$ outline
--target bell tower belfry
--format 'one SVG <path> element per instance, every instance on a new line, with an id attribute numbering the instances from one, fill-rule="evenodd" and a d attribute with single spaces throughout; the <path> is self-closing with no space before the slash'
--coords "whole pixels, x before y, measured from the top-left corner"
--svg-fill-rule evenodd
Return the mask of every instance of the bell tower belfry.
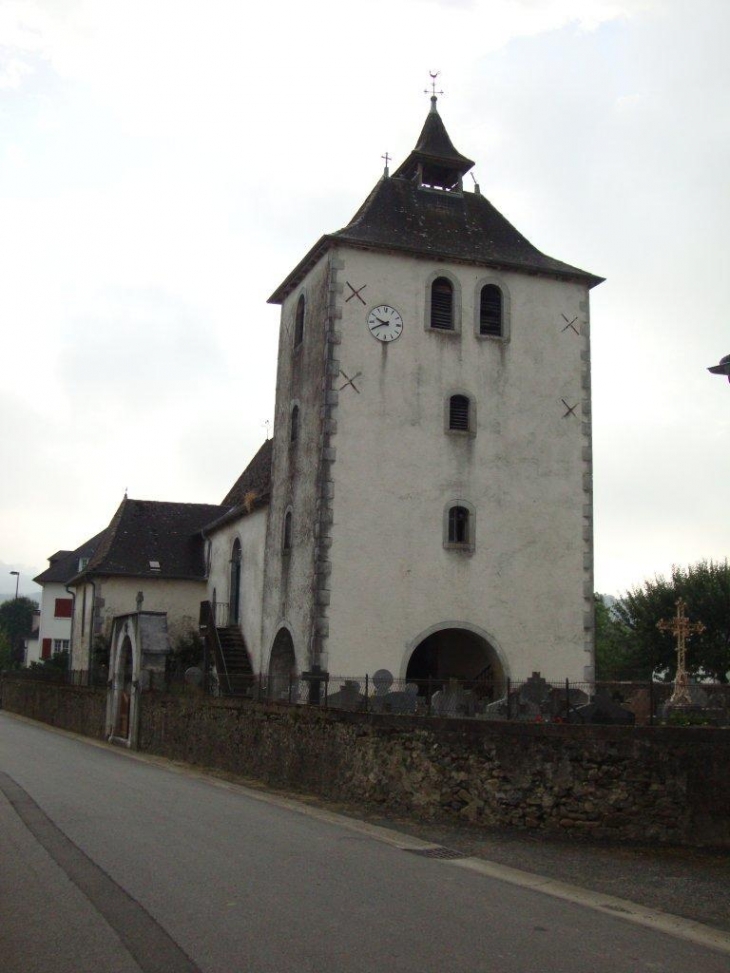
<path id="1" fill-rule="evenodd" d="M 466 191 L 462 179 L 475 164 L 455 148 L 439 115 L 436 93 L 415 148 L 390 176 L 388 167 L 347 226 L 322 237 L 269 298 L 281 308 L 271 501 L 267 537 L 263 646 L 290 645 L 289 663 L 299 672 L 317 665 L 335 675 L 359 677 L 383 668 L 402 678 L 474 678 L 487 669 L 499 680 L 524 678 L 538 668 L 547 679 L 593 679 L 593 610 L 589 290 L 602 279 L 542 254 L 504 218 L 478 190 Z"/>

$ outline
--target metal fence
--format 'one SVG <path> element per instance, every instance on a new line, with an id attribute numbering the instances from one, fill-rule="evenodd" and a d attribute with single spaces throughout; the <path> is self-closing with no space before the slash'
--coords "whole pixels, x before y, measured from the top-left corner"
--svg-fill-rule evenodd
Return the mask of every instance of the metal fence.
<path id="1" fill-rule="evenodd" d="M 310 706 L 352 712 L 546 723 L 606 723 L 648 725 L 661 724 L 730 726 L 730 684 L 694 683 L 689 686 L 691 704 L 678 707 L 669 706 L 674 684 L 654 681 L 549 682 L 535 672 L 529 679 L 497 682 L 486 679 L 396 679 L 381 671 L 372 676 L 334 676 L 323 672 L 275 678 L 253 676 L 234 696 L 260 702 Z M 197 668 L 185 672 L 143 670 L 139 685 L 143 691 L 221 696 L 225 695 L 214 671 L 205 674 Z M 109 679 L 108 669 L 63 671 L 37 668 L 14 671 L 14 677 L 85 687 L 106 687 Z"/>
<path id="2" fill-rule="evenodd" d="M 347 711 L 442 717 L 556 723 L 607 723 L 644 725 L 665 722 L 681 725 L 730 725 L 730 685 L 697 682 L 689 687 L 691 704 L 678 707 L 669 706 L 674 684 L 653 681 L 609 682 L 546 681 L 538 673 L 525 680 L 505 680 L 500 683 L 487 680 L 443 679 L 420 679 L 401 680 L 380 675 L 357 677 L 330 676 L 317 680 L 292 676 L 283 685 L 258 682 L 250 694 L 257 698 L 293 704 L 306 704 Z"/>

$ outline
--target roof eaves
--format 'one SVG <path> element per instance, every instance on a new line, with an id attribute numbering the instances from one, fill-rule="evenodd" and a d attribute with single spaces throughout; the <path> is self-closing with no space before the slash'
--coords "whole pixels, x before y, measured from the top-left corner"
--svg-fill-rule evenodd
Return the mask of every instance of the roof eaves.
<path id="1" fill-rule="evenodd" d="M 163 571 L 154 571 L 142 572 L 115 570 L 101 568 L 90 570 L 86 569 L 68 582 L 68 586 L 76 586 L 83 580 L 97 577 L 110 578 L 142 578 L 148 580 L 157 579 L 169 581 L 205 581 L 207 577 L 203 574 L 168 574 Z"/>
<path id="2" fill-rule="evenodd" d="M 445 253 L 424 248 L 418 248 L 395 242 L 383 243 L 362 241 L 345 236 L 333 235 L 338 244 L 361 250 L 382 252 L 405 253 L 440 262 L 452 262 L 470 266 L 480 266 L 538 276 L 566 280 L 571 280 L 586 283 L 590 289 L 605 281 L 605 278 L 590 273 L 579 268 L 573 268 L 566 265 L 564 269 L 558 268 L 553 269 L 496 259 L 477 259 Z"/>
<path id="3" fill-rule="evenodd" d="M 237 504 L 228 511 L 215 520 L 201 528 L 200 534 L 203 538 L 207 538 L 210 533 L 221 529 L 228 524 L 248 516 L 256 510 L 269 505 L 270 497 L 270 493 L 266 492 L 259 495 L 253 500 L 250 506 L 245 504 Z"/>
<path id="4" fill-rule="evenodd" d="M 266 301 L 270 304 L 282 304 L 286 297 L 297 287 L 299 283 L 332 245 L 333 238 L 331 234 L 327 234 L 321 237 Z"/>

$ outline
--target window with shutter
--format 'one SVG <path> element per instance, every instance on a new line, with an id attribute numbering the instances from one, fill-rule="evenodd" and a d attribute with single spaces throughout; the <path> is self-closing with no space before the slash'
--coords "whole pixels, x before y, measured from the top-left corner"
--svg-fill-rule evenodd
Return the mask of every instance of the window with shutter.
<path id="1" fill-rule="evenodd" d="M 51 638 L 43 638 L 42 643 L 41 655 L 41 659 L 45 660 L 51 658 L 52 641 Z"/>
<path id="2" fill-rule="evenodd" d="M 449 401 L 449 429 L 457 431 L 469 431 L 470 426 L 469 422 L 470 404 L 468 397 L 461 395 L 452 395 Z"/>
<path id="3" fill-rule="evenodd" d="M 54 617 L 59 618 L 70 618 L 72 614 L 72 598 L 57 598 L 55 601 Z"/>
<path id="4" fill-rule="evenodd" d="M 503 320 L 503 295 L 499 287 L 493 284 L 487 284 L 482 288 L 480 296 L 479 335 L 487 336 L 502 337 L 504 333 Z"/>
<path id="5" fill-rule="evenodd" d="M 447 278 L 438 277 L 431 286 L 431 311 L 430 324 L 431 328 L 442 330 L 454 330 L 453 299 L 453 286 Z"/>

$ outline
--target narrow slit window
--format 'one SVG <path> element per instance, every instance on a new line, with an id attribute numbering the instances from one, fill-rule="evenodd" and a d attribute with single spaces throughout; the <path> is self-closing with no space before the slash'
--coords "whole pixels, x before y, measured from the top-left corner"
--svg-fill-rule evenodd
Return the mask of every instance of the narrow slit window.
<path id="1" fill-rule="evenodd" d="M 294 346 L 297 347 L 302 343 L 304 335 L 305 303 L 304 295 L 302 294 L 299 298 L 296 310 L 294 334 Z"/>
<path id="2" fill-rule="evenodd" d="M 454 506 L 449 510 L 448 531 L 448 537 L 449 543 L 463 545 L 469 544 L 469 510 L 462 506 Z"/>
<path id="3" fill-rule="evenodd" d="M 299 424 L 300 412 L 299 408 L 296 404 L 292 409 L 291 413 L 290 432 L 290 442 L 294 443 L 299 439 Z"/>
<path id="4" fill-rule="evenodd" d="M 481 291 L 480 300 L 479 335 L 503 337 L 503 296 L 500 288 L 493 284 L 486 284 Z"/>
<path id="5" fill-rule="evenodd" d="M 468 396 L 458 395 L 452 395 L 449 401 L 449 429 L 457 431 L 469 431 L 470 425 L 470 404 Z"/>
<path id="6" fill-rule="evenodd" d="M 443 330 L 454 330 L 454 303 L 453 286 L 447 278 L 440 277 L 433 281 L 431 288 L 431 315 L 430 324 L 431 328 Z"/>
<path id="7" fill-rule="evenodd" d="M 283 545 L 283 551 L 290 551 L 292 546 L 292 515 L 291 511 L 287 511 L 284 522 Z"/>

